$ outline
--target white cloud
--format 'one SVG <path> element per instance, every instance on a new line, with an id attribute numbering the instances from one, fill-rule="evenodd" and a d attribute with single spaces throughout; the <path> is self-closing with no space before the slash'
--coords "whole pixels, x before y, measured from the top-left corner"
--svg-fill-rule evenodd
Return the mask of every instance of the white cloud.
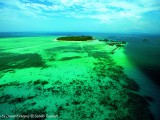
<path id="1" fill-rule="evenodd" d="M 144 13 L 145 13 L 153 11 L 160 11 L 160 0 L 134 0 L 130 2 L 126 0 L 113 0 L 115 1 L 109 0 L 38 0 L 42 2 L 40 2 L 34 3 L 36 2 L 30 2 L 27 0 L 19 1 L 21 0 L 4 0 L 3 3 L 13 7 L 7 9 L 6 11 L 6 8 L 2 8 L 3 13 L 7 12 L 10 10 L 8 9 L 12 10 L 12 8 L 17 8 L 21 10 L 20 13 L 29 16 L 36 17 L 53 18 L 58 15 L 66 17 L 83 18 L 87 18 L 99 20 L 101 22 L 106 23 L 110 22 L 115 19 L 123 19 L 121 18 L 133 19 L 138 20 L 142 18 Z M 45 4 L 46 1 L 50 2 L 52 4 Z M 18 9 L 17 12 L 18 14 Z"/>

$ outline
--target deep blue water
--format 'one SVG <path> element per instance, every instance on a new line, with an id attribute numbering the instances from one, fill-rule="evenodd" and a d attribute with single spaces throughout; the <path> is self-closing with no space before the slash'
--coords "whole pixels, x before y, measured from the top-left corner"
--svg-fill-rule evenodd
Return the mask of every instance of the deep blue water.
<path id="1" fill-rule="evenodd" d="M 117 36 L 109 36 L 108 38 L 119 40 L 123 40 L 128 42 L 129 43 L 126 47 L 126 53 L 129 59 L 146 74 L 149 78 L 155 82 L 153 83 L 160 85 L 160 36 L 156 35 L 119 35 Z M 144 41 L 144 39 L 146 39 L 149 41 Z"/>

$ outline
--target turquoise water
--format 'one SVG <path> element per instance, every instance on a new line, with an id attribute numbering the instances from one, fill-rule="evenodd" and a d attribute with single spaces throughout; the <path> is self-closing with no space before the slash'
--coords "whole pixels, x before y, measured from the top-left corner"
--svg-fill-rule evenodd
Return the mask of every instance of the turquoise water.
<path id="1" fill-rule="evenodd" d="M 159 106 L 160 101 L 159 96 L 160 91 L 157 83 L 160 81 L 157 81 L 153 69 L 159 68 L 158 55 L 159 57 L 159 38 L 152 36 L 124 35 L 107 34 L 85 33 L 44 33 L 46 34 L 38 33 L 14 33 L 10 34 L 6 33 L 1 33 L 4 37 L 0 39 L 1 45 L 0 53 L 1 67 L 1 114 L 19 114 L 27 114 L 27 112 L 33 113 L 44 114 L 48 113 L 49 114 L 56 119 L 96 119 L 135 119 L 152 119 L 148 110 L 146 100 L 148 101 L 150 110 L 157 120 L 159 119 Z M 98 39 L 102 39 L 107 38 L 111 40 L 123 40 L 128 42 L 124 49 L 117 49 L 114 55 L 109 54 L 115 47 L 107 46 L 105 42 L 93 41 L 95 42 L 54 42 L 58 35 L 92 35 Z M 139 90 L 135 83 L 131 80 L 128 77 L 136 81 L 140 88 Z M 150 75 L 145 71 L 148 67 L 152 69 L 146 70 L 153 74 Z M 150 40 L 147 43 L 142 41 L 145 38 Z M 33 36 L 31 37 L 23 37 L 25 36 Z"/>

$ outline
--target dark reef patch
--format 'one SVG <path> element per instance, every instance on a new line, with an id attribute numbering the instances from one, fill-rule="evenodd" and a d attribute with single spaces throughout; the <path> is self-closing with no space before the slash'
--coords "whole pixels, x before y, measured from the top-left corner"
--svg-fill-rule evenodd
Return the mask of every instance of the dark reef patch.
<path id="1" fill-rule="evenodd" d="M 57 61 L 57 60 L 61 61 L 74 59 L 83 58 L 80 56 L 71 56 L 58 59 L 56 59 L 56 56 L 61 53 L 65 53 L 69 52 L 76 53 L 84 53 L 84 49 L 83 51 L 82 48 L 79 46 L 72 46 L 68 45 L 66 46 L 62 46 L 50 48 L 45 50 L 45 51 L 48 56 L 48 60 L 51 61 Z"/>
<path id="2" fill-rule="evenodd" d="M 99 59 L 103 58 L 108 59 L 109 58 L 105 51 L 104 52 L 96 51 L 97 52 L 91 51 L 93 52 L 89 52 L 90 55 L 95 58 Z"/>
<path id="3" fill-rule="evenodd" d="M 46 48 L 46 52 L 54 52 L 65 51 L 70 52 L 74 51 L 78 52 L 76 51 L 81 51 L 83 49 L 79 46 L 72 46 L 66 45 L 68 46 L 63 46 L 55 47 L 47 49 Z"/>
<path id="4" fill-rule="evenodd" d="M 42 80 L 37 80 L 32 83 L 35 85 L 39 85 L 37 84 L 45 85 L 49 83 L 48 81 Z"/>
<path id="5" fill-rule="evenodd" d="M 5 94 L 7 95 L 2 95 L 0 98 L 0 104 L 4 103 L 9 102 L 12 97 L 13 99 L 13 96 L 9 94 Z"/>
<path id="6" fill-rule="evenodd" d="M 14 86 L 19 86 L 20 84 L 20 83 L 16 81 L 14 82 L 12 82 L 4 84 L 0 84 L 0 89 L 4 89 L 5 87 Z M 21 84 L 22 85 L 22 82 Z"/>
<path id="7" fill-rule="evenodd" d="M 6 102 L 6 103 L 13 104 L 21 104 L 28 100 L 30 100 L 36 97 L 34 94 L 33 96 L 29 96 L 25 97 L 24 96 L 18 97 L 13 98 L 13 96 L 7 101 Z"/>
<path id="8" fill-rule="evenodd" d="M 21 103 L 27 100 L 28 99 L 26 99 L 23 97 L 17 97 L 19 98 L 14 98 L 9 101 L 9 104 L 14 104 Z"/>
<path id="9" fill-rule="evenodd" d="M 62 61 L 69 60 L 83 58 L 79 56 L 74 56 L 72 57 L 64 57 L 59 60 Z"/>
<path id="10" fill-rule="evenodd" d="M 15 69 L 20 69 L 34 67 L 45 67 L 45 63 L 42 59 L 40 55 L 36 53 L 18 54 L 16 54 L 10 53 L 12 54 L 7 53 L 5 53 L 9 55 L 5 55 L 2 57 L 0 57 L 0 70 Z M 3 54 L 5 54 L 4 52 Z"/>

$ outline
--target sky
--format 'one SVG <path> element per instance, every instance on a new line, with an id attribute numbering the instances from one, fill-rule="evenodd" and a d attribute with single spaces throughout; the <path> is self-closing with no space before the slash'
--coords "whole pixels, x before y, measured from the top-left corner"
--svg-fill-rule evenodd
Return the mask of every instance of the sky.
<path id="1" fill-rule="evenodd" d="M 160 34 L 160 0 L 0 0 L 0 32 L 28 32 L 37 31 L 68 32 L 97 32 L 130 33 L 153 33 Z"/>

